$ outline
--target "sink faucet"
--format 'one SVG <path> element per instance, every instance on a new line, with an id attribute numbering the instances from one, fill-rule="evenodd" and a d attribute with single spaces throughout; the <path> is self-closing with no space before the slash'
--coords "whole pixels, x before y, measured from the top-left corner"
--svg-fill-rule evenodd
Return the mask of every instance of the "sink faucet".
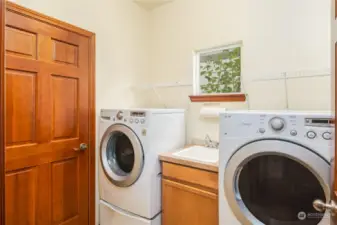
<path id="1" fill-rule="evenodd" d="M 219 147 L 219 143 L 215 141 L 211 140 L 210 136 L 207 134 L 204 141 L 205 141 L 205 147 L 213 148 L 217 148 Z"/>

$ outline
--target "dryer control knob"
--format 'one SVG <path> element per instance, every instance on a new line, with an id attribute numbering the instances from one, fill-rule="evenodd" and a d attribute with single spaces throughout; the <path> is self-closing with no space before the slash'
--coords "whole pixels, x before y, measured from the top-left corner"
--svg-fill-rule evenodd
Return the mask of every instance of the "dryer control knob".
<path id="1" fill-rule="evenodd" d="M 284 130 L 282 129 L 285 127 L 285 123 L 284 120 L 278 117 L 274 117 L 276 118 L 271 119 L 270 124 L 273 129 L 273 130 L 278 131 Z"/>

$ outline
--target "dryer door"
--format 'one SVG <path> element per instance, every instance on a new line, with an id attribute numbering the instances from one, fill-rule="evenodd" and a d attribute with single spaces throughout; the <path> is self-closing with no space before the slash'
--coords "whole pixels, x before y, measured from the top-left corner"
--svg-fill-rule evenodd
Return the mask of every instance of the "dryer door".
<path id="1" fill-rule="evenodd" d="M 301 145 L 284 140 L 270 140 L 261 140 L 249 143 L 237 150 L 230 159 L 227 165 L 224 176 L 224 188 L 227 201 L 232 210 L 240 222 L 244 225 L 256 224 L 261 225 L 265 224 L 270 225 L 311 225 L 326 224 L 326 219 L 330 220 L 327 212 L 320 213 L 315 210 L 313 206 L 313 200 L 320 199 L 328 203 L 330 199 L 330 190 L 329 185 L 330 175 L 330 164 L 324 159 L 313 151 Z"/>
<path id="2" fill-rule="evenodd" d="M 101 145 L 100 152 L 101 161 L 103 170 L 108 179 L 115 185 L 121 187 L 126 187 L 130 186 L 135 183 L 141 174 L 143 168 L 144 160 L 144 155 L 141 143 L 136 134 L 128 127 L 120 124 L 116 124 L 109 127 L 105 133 L 102 139 Z"/>

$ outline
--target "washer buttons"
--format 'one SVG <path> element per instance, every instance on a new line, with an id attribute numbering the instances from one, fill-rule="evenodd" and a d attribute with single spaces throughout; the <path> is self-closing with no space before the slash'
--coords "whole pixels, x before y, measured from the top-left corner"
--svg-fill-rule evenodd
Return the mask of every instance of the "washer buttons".
<path id="1" fill-rule="evenodd" d="M 332 135 L 331 132 L 324 132 L 322 135 L 322 137 L 326 140 L 331 140 L 332 139 Z"/>
<path id="2" fill-rule="evenodd" d="M 135 123 L 139 124 L 137 123 L 139 123 L 139 119 L 135 119 Z"/>
<path id="3" fill-rule="evenodd" d="M 290 133 L 292 136 L 296 136 L 297 135 L 297 131 L 295 130 L 291 130 Z"/>
<path id="4" fill-rule="evenodd" d="M 307 132 L 307 136 L 309 139 L 313 139 L 317 136 L 315 132 L 313 131 L 309 131 Z"/>
<path id="5" fill-rule="evenodd" d="M 265 129 L 263 128 L 259 128 L 259 133 L 263 134 L 264 132 L 265 134 Z"/>
<path id="6" fill-rule="evenodd" d="M 142 125 L 143 124 L 145 123 L 145 119 L 141 119 L 140 121 Z"/>

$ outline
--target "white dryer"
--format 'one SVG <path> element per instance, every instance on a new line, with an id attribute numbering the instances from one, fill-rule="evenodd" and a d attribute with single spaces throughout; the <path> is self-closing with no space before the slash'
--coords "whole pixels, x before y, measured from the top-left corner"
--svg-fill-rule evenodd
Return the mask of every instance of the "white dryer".
<path id="1" fill-rule="evenodd" d="M 332 136 L 333 136 L 332 118 L 330 114 L 314 114 L 294 112 L 279 113 L 275 112 L 246 112 L 227 112 L 220 115 L 220 144 L 219 167 L 219 217 L 220 225 L 264 225 L 328 225 L 330 217 L 325 210 L 321 213 L 315 210 L 313 203 L 317 198 L 330 203 L 331 186 L 330 175 L 330 164 L 334 156 Z"/>
<path id="2" fill-rule="evenodd" d="M 100 150 L 99 184 L 100 188 L 100 225 L 161 225 L 161 172 L 160 163 L 158 159 L 158 154 L 163 152 L 180 148 L 184 146 L 185 142 L 185 121 L 184 110 L 174 109 L 131 109 L 127 110 L 101 110 L 99 130 Z"/>

